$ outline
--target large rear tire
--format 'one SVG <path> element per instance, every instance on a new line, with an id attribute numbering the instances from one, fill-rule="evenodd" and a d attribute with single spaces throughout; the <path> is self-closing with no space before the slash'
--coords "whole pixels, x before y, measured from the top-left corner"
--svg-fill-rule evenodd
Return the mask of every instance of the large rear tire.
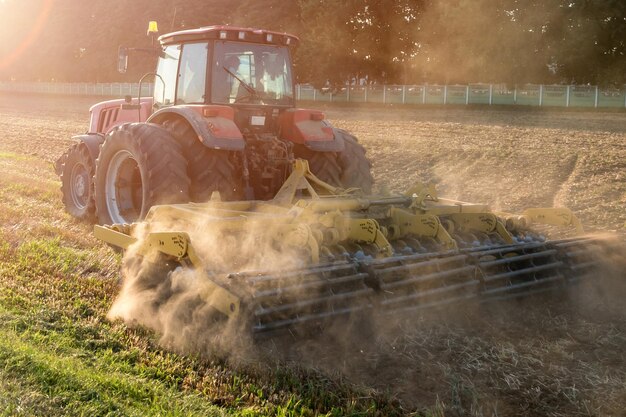
<path id="1" fill-rule="evenodd" d="M 344 151 L 338 154 L 338 162 L 341 169 L 341 183 L 344 188 L 351 188 L 353 187 L 360 188 L 366 195 L 371 193 L 374 180 L 371 171 L 372 164 L 367 158 L 365 149 L 358 141 L 355 137 L 342 130 L 337 131 L 343 135 L 345 147 Z"/>
<path id="2" fill-rule="evenodd" d="M 296 157 L 307 159 L 312 173 L 322 180 L 332 185 L 346 189 L 351 188 L 359 188 L 366 194 L 371 193 L 374 180 L 371 174 L 371 162 L 367 159 L 365 149 L 360 145 L 355 137 L 342 130 L 337 129 L 335 133 L 343 136 L 345 147 L 342 152 L 319 152 L 313 151 L 301 145 L 296 147 Z"/>
<path id="3" fill-rule="evenodd" d="M 74 217 L 81 220 L 93 220 L 95 216 L 95 206 L 93 178 L 95 173 L 95 166 L 87 147 L 82 143 L 75 143 L 61 158 L 61 163 L 59 168 L 62 183 L 61 187 L 63 203 L 67 212 Z"/>
<path id="4" fill-rule="evenodd" d="M 161 126 L 147 123 L 132 123 L 119 126 L 108 134 L 102 146 L 96 163 L 95 178 L 95 203 L 99 224 L 130 223 L 143 219 L 152 205 L 182 203 L 189 202 L 189 179 L 187 175 L 187 163 L 180 144 Z"/>
<path id="5" fill-rule="evenodd" d="M 187 122 L 182 119 L 175 119 L 165 122 L 163 127 L 169 131 L 181 144 L 188 163 L 187 172 L 191 182 L 190 191 L 191 202 L 207 202 L 214 191 L 218 191 L 222 200 L 227 201 L 243 200 L 242 176 L 237 171 L 233 159 L 233 153 L 228 151 L 209 149 L 198 140 L 198 136 Z"/>

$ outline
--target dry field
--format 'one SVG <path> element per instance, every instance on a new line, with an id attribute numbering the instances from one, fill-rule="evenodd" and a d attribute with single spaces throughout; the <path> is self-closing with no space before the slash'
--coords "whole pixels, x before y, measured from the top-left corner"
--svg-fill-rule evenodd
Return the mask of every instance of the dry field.
<path id="1" fill-rule="evenodd" d="M 348 383 L 363 395 L 351 402 L 383 397 L 394 413 L 446 416 L 464 415 L 491 416 L 528 415 L 575 416 L 626 416 L 626 311 L 623 287 L 614 281 L 626 282 L 626 273 L 619 265 L 614 276 L 598 285 L 575 292 L 562 299 L 547 298 L 488 307 L 461 314 L 445 311 L 434 317 L 418 317 L 399 323 L 380 323 L 371 333 L 345 340 L 345 336 L 305 342 L 289 341 L 283 346 L 263 343 L 254 354 L 255 368 L 274 373 L 277 366 L 303 368 L 304 378 L 311 369 L 329 380 L 328 387 Z M 440 195 L 467 201 L 491 203 L 492 208 L 515 212 L 527 207 L 566 206 L 575 211 L 589 230 L 624 232 L 626 225 L 626 112 L 558 111 L 489 108 L 379 108 L 333 107 L 324 109 L 331 122 L 354 133 L 369 151 L 377 187 L 400 191 L 417 181 L 436 181 Z M 53 173 L 52 162 L 71 144 L 70 136 L 86 131 L 88 107 L 98 99 L 0 94 L 0 255 L 26 241 L 59 236 L 58 245 L 79 248 L 87 259 L 98 260 L 98 270 L 83 271 L 84 285 L 93 285 L 93 277 L 108 283 L 102 293 L 111 295 L 120 259 L 90 236 L 90 226 L 74 221 L 62 212 L 58 180 Z M 197 390 L 219 405 L 213 394 L 202 391 L 216 383 L 209 374 L 179 384 L 184 392 Z M 18 292 L 6 270 L 0 263 L 0 290 Z M 3 388 L 3 345 L 0 341 L 0 394 Z M 100 301 L 104 310 L 112 301 L 106 297 Z M 242 403 L 256 405 L 253 394 Z M 82 285 L 71 284 L 79 292 Z M 0 415 L 4 406 L 0 395 Z"/>

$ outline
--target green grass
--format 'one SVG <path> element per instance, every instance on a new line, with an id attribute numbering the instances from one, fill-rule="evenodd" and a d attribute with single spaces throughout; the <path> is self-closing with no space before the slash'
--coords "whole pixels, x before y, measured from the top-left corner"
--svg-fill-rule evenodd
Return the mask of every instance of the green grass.
<path id="1" fill-rule="evenodd" d="M 73 347 L 73 340 L 54 331 L 28 329 L 20 331 L 3 328 L 0 332 L 0 360 L 4 365 L 3 374 L 8 378 L 20 380 L 31 392 L 41 394 L 53 399 L 55 407 L 67 415 L 109 415 L 132 416 L 159 415 L 177 416 L 192 415 L 221 415 L 220 409 L 203 400 L 199 395 L 190 393 L 181 393 L 176 386 L 153 378 L 125 373 L 125 368 L 117 369 L 107 366 L 106 362 L 99 360 L 98 355 L 78 347 Z"/>

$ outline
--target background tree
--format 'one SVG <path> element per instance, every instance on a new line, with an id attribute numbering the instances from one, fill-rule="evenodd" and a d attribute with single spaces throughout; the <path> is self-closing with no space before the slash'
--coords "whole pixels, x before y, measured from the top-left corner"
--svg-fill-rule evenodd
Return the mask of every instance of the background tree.
<path id="1" fill-rule="evenodd" d="M 152 41 L 145 33 L 149 19 L 158 21 L 161 33 L 214 24 L 230 24 L 291 32 L 301 38 L 301 44 L 295 53 L 296 77 L 297 81 L 337 87 L 348 82 L 387 83 L 469 83 L 473 82 L 540 83 L 585 83 L 620 86 L 626 83 L 626 3 L 622 0 L 264 0 L 93 0 L 79 4 L 75 0 L 0 0 L 0 80 L 83 81 L 134 81 L 154 67 L 155 56 L 137 55 L 131 57 L 131 70 L 123 76 L 116 72 L 117 46 L 149 47 Z"/>

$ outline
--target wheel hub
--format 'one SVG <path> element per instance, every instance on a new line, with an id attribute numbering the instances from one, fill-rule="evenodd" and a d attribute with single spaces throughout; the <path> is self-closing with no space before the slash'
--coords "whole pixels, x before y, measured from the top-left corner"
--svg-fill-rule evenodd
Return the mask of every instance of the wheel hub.
<path id="1" fill-rule="evenodd" d="M 73 167 L 71 175 L 71 188 L 70 192 L 73 204 L 79 209 L 83 209 L 87 206 L 89 197 L 89 177 L 88 172 L 85 166 L 81 164 L 78 164 Z"/>
<path id="2" fill-rule="evenodd" d="M 140 170 L 137 162 L 129 151 L 125 150 L 121 150 L 114 155 L 109 165 L 106 175 L 105 191 L 106 205 L 110 216 L 113 223 L 131 223 L 139 219 L 143 206 L 143 183 Z"/>

